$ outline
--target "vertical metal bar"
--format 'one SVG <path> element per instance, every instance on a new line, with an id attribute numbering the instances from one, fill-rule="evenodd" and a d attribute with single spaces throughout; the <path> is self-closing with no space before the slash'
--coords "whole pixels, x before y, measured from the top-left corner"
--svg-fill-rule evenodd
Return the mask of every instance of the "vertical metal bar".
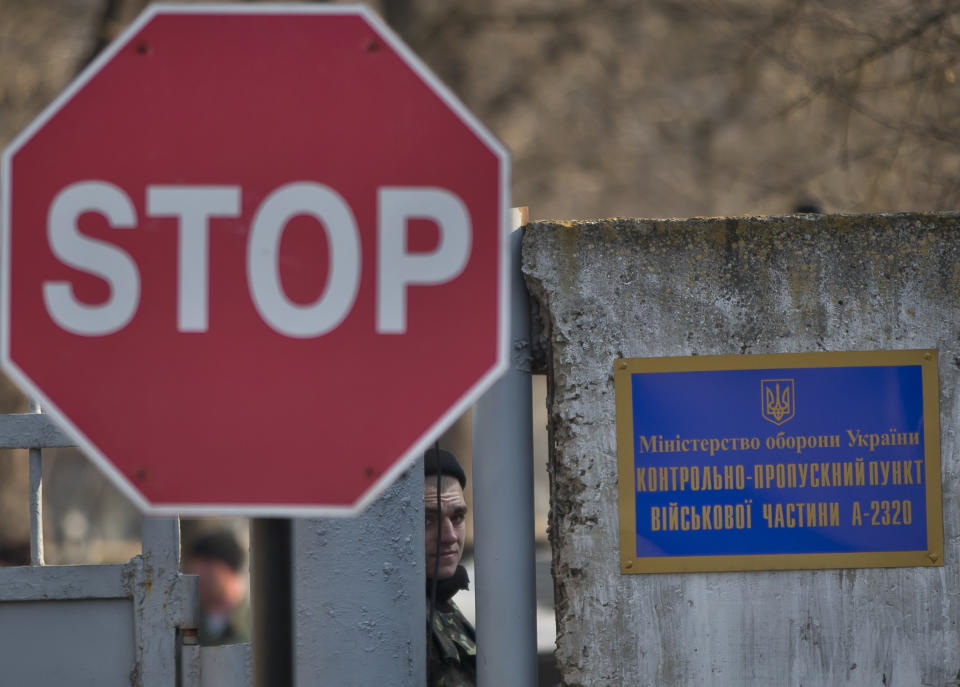
<path id="1" fill-rule="evenodd" d="M 41 566 L 45 565 L 44 558 L 42 504 L 42 450 L 38 448 L 29 448 L 30 507 L 30 553 L 32 566 Z M 41 409 L 38 403 L 31 401 L 29 410 L 33 413 L 40 413 Z"/>
<path id="2" fill-rule="evenodd" d="M 176 620 L 181 603 L 174 592 L 179 575 L 180 561 L 180 523 L 177 517 L 164 518 L 142 517 L 142 552 L 134 580 L 134 626 L 137 661 L 137 679 L 131 683 L 146 685 L 175 685 L 177 680 L 177 660 L 178 648 Z"/>
<path id="3" fill-rule="evenodd" d="M 293 684 L 292 615 L 291 520 L 258 518 L 251 521 L 252 557 L 251 587 L 252 615 L 253 683 L 256 687 L 287 687 Z"/>
<path id="4" fill-rule="evenodd" d="M 200 648 L 196 630 L 191 629 L 181 633 L 180 660 L 180 673 L 178 687 L 201 687 Z"/>
<path id="5" fill-rule="evenodd" d="M 481 399 L 473 410 L 473 469 L 478 666 L 478 687 L 528 687 L 537 683 L 534 507 L 533 502 L 532 415 L 528 297 L 520 270 L 521 228 L 511 235 L 511 336 L 513 357 L 509 371 Z M 526 223 L 515 215 L 514 226 Z"/>

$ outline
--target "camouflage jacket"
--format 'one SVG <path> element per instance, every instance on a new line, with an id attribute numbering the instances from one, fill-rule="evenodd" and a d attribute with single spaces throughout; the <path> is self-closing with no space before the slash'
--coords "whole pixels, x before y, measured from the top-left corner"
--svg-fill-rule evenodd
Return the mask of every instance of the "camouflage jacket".
<path id="1" fill-rule="evenodd" d="M 437 602 L 434 614 L 432 630 L 428 628 L 427 640 L 428 646 L 428 687 L 473 687 L 476 683 L 476 654 L 475 631 L 473 627 L 451 600 Z M 429 623 L 429 599 L 427 605 L 427 617 Z"/>

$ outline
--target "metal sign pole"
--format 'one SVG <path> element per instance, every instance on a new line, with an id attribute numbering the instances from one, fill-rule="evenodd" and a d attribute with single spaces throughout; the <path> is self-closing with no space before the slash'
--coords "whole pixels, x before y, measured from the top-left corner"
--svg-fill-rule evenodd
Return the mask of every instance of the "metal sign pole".
<path id="1" fill-rule="evenodd" d="M 478 667 L 478 687 L 526 687 L 537 684 L 536 612 L 532 439 L 532 398 L 530 365 L 528 296 L 520 270 L 520 247 L 523 231 L 518 228 L 511 237 L 511 335 L 513 357 L 509 371 L 477 403 L 473 411 L 473 469 Z M 523 225 L 527 219 L 515 210 L 514 226 Z"/>

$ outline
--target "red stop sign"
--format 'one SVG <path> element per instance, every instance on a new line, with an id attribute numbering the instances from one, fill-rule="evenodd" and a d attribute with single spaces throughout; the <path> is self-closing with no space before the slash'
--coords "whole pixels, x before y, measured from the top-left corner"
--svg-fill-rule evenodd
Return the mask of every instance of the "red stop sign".
<path id="1" fill-rule="evenodd" d="M 370 501 L 497 378 L 506 362 L 507 155 L 501 147 L 374 15 L 360 8 L 235 6 L 149 10 L 5 151 L 3 159 L 3 367 L 29 393 L 39 398 L 133 499 L 151 513 L 335 514 L 356 512 Z"/>

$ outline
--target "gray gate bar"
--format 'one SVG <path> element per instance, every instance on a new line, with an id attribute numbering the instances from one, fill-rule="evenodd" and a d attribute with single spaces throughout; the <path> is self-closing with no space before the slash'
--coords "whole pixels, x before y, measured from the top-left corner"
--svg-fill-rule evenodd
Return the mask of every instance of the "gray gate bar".
<path id="1" fill-rule="evenodd" d="M 30 514 L 30 525 L 31 529 L 30 544 L 31 566 L 44 566 L 44 560 L 42 502 L 42 452 L 40 447 L 29 449 Z M 38 403 L 31 401 L 30 406 L 31 413 L 40 415 L 41 411 Z"/>
<path id="2" fill-rule="evenodd" d="M 135 645 L 136 664 L 131 683 L 139 685 L 176 685 L 177 629 L 196 628 L 195 606 L 196 592 L 195 577 L 180 574 L 180 525 L 178 517 L 164 518 L 142 517 L 142 554 L 131 561 L 133 586 Z"/>
<path id="3" fill-rule="evenodd" d="M 0 414 L 0 448 L 39 448 L 76 446 L 76 442 L 65 434 L 45 413 L 32 412 L 17 414 Z"/>
<path id="4" fill-rule="evenodd" d="M 537 662 L 532 437 L 532 398 L 530 361 L 528 296 L 520 271 L 520 248 L 523 230 L 518 228 L 511 236 L 511 326 L 512 358 L 509 371 L 480 400 L 473 409 L 473 471 L 478 665 L 478 686 L 483 687 L 528 687 L 537 684 Z"/>

